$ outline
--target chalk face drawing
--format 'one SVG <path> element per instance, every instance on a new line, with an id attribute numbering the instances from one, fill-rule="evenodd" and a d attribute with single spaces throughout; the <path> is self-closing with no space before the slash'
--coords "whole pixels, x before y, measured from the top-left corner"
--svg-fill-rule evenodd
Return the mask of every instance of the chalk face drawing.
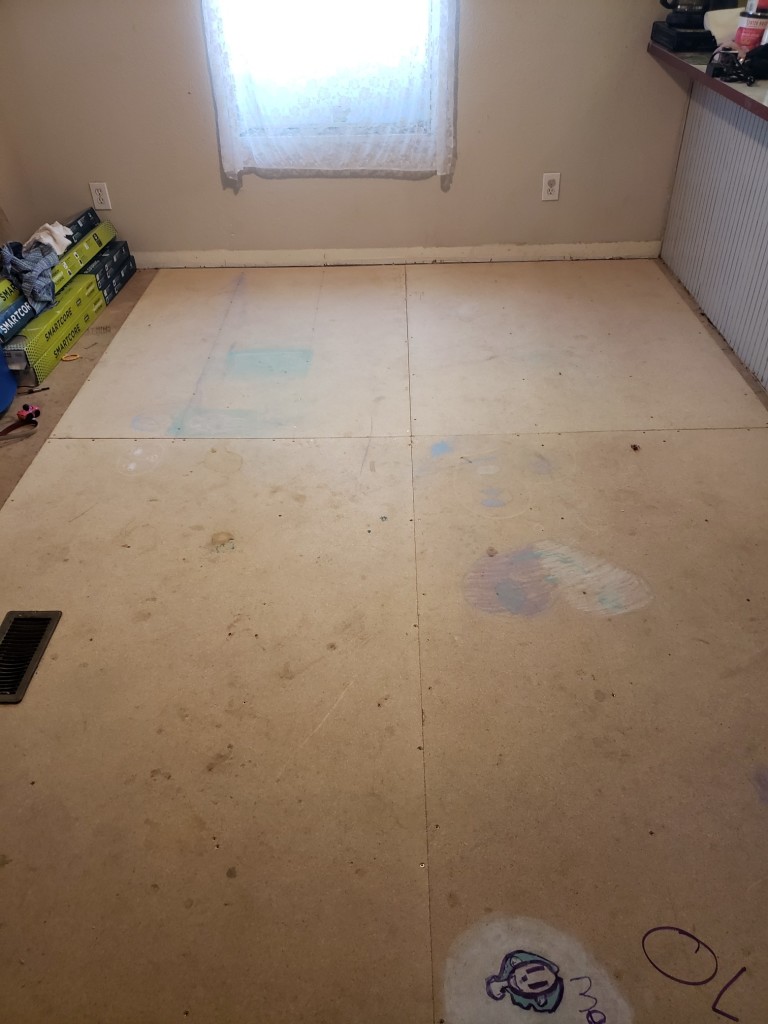
<path id="1" fill-rule="evenodd" d="M 537 615 L 547 610 L 558 596 L 581 612 L 606 617 L 624 614 L 643 608 L 651 602 L 653 595 L 647 583 L 640 577 L 599 558 L 549 541 L 543 541 L 506 553 L 482 557 L 471 567 L 464 580 L 464 591 L 467 601 L 480 611 L 490 614 Z"/>
<path id="2" fill-rule="evenodd" d="M 453 942 L 445 964 L 443 994 L 445 1012 L 440 1015 L 450 1024 L 524 1024 L 535 1019 L 552 1020 L 554 1024 L 633 1024 L 633 1013 L 611 976 L 574 937 L 559 931 L 540 920 L 495 914 L 481 920 Z"/>
<path id="3" fill-rule="evenodd" d="M 550 1014 L 555 1012 L 561 1004 L 564 993 L 564 983 L 560 975 L 559 967 L 543 956 L 522 950 L 517 950 L 507 954 L 501 962 L 498 974 L 492 975 L 486 978 L 486 994 L 495 1001 L 501 1001 L 508 995 L 515 1006 L 525 1010 L 531 1009 L 537 1012 Z"/>

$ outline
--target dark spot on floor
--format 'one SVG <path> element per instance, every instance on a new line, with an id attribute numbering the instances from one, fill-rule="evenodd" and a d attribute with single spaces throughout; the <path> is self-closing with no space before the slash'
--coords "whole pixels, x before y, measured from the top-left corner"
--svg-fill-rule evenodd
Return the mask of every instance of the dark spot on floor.
<path id="1" fill-rule="evenodd" d="M 753 782 L 759 798 L 763 804 L 768 805 L 768 766 L 764 765 L 759 765 L 754 773 Z"/>
<path id="2" fill-rule="evenodd" d="M 454 892 L 452 891 L 447 894 L 447 902 L 449 906 L 454 908 L 459 906 L 460 902 L 459 896 Z"/>
<path id="3" fill-rule="evenodd" d="M 599 702 L 604 702 L 607 698 L 607 694 L 603 690 L 599 689 L 594 689 L 594 699 Z"/>
<path id="4" fill-rule="evenodd" d="M 492 558 L 496 556 L 498 552 L 496 548 L 492 546 L 487 547 L 487 555 Z"/>
<path id="5" fill-rule="evenodd" d="M 150 771 L 150 777 L 154 779 L 161 777 L 167 780 L 171 780 L 172 776 L 170 772 L 165 772 L 158 768 L 156 768 Z"/>
<path id="6" fill-rule="evenodd" d="M 228 744 L 227 752 L 219 752 L 210 760 L 206 766 L 206 771 L 211 772 L 229 759 L 232 755 L 232 751 L 233 747 L 232 744 Z"/>
<path id="7" fill-rule="evenodd" d="M 8 857 L 4 854 L 0 854 L 0 868 L 4 867 L 11 863 L 12 863 L 12 859 Z"/>
<path id="8" fill-rule="evenodd" d="M 156 892 L 159 891 L 160 887 L 158 883 L 152 883 L 150 887 L 152 891 Z"/>
<path id="9" fill-rule="evenodd" d="M 640 446 L 636 444 L 631 444 L 631 449 L 636 452 L 640 450 Z"/>
<path id="10" fill-rule="evenodd" d="M 192 898 L 188 898 L 184 903 L 184 908 L 189 909 L 194 905 L 194 901 Z"/>
<path id="11" fill-rule="evenodd" d="M 327 649 L 330 650 L 336 650 L 338 645 L 334 642 L 330 642 L 332 643 L 327 644 Z"/>
<path id="12" fill-rule="evenodd" d="M 237 871 L 236 867 L 229 867 L 226 872 L 226 876 L 231 879 L 237 878 Z"/>

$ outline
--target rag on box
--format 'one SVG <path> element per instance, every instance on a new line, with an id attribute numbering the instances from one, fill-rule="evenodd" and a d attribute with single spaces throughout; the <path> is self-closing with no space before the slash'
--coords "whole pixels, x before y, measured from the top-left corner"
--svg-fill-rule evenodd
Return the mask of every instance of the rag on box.
<path id="1" fill-rule="evenodd" d="M 9 242 L 0 249 L 0 258 L 3 272 L 23 293 L 36 312 L 40 313 L 52 306 L 54 302 L 55 290 L 51 275 L 51 270 L 59 260 L 59 255 L 53 247 L 47 244 L 39 243 L 25 254 L 21 242 Z"/>
<path id="2" fill-rule="evenodd" d="M 37 314 L 53 306 L 55 298 L 55 288 L 50 271 L 71 243 L 72 230 L 58 222 L 43 224 L 23 246 L 17 242 L 10 242 L 0 250 L 0 259 L 3 272 L 23 293 Z"/>

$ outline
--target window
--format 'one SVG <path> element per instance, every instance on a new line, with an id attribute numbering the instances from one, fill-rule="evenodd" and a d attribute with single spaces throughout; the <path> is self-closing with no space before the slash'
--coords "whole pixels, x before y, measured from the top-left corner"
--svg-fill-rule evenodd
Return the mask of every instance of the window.
<path id="1" fill-rule="evenodd" d="M 227 178 L 237 180 L 246 169 L 264 173 L 387 174 L 394 175 L 451 174 L 454 156 L 454 102 L 456 67 L 457 0 L 203 0 L 204 23 L 218 123 L 222 167 Z"/>

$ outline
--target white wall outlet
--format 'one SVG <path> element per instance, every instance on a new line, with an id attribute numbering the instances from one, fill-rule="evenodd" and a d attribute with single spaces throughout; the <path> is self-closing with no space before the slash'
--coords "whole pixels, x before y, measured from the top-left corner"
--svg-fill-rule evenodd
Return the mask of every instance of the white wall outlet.
<path id="1" fill-rule="evenodd" d="M 97 210 L 111 210 L 112 207 L 106 183 L 104 182 L 90 182 L 89 185 L 91 193 L 93 207 Z"/>
<path id="2" fill-rule="evenodd" d="M 560 172 L 545 172 L 543 176 L 542 187 L 542 195 L 541 197 L 543 201 L 552 201 L 559 200 L 560 186 Z"/>

